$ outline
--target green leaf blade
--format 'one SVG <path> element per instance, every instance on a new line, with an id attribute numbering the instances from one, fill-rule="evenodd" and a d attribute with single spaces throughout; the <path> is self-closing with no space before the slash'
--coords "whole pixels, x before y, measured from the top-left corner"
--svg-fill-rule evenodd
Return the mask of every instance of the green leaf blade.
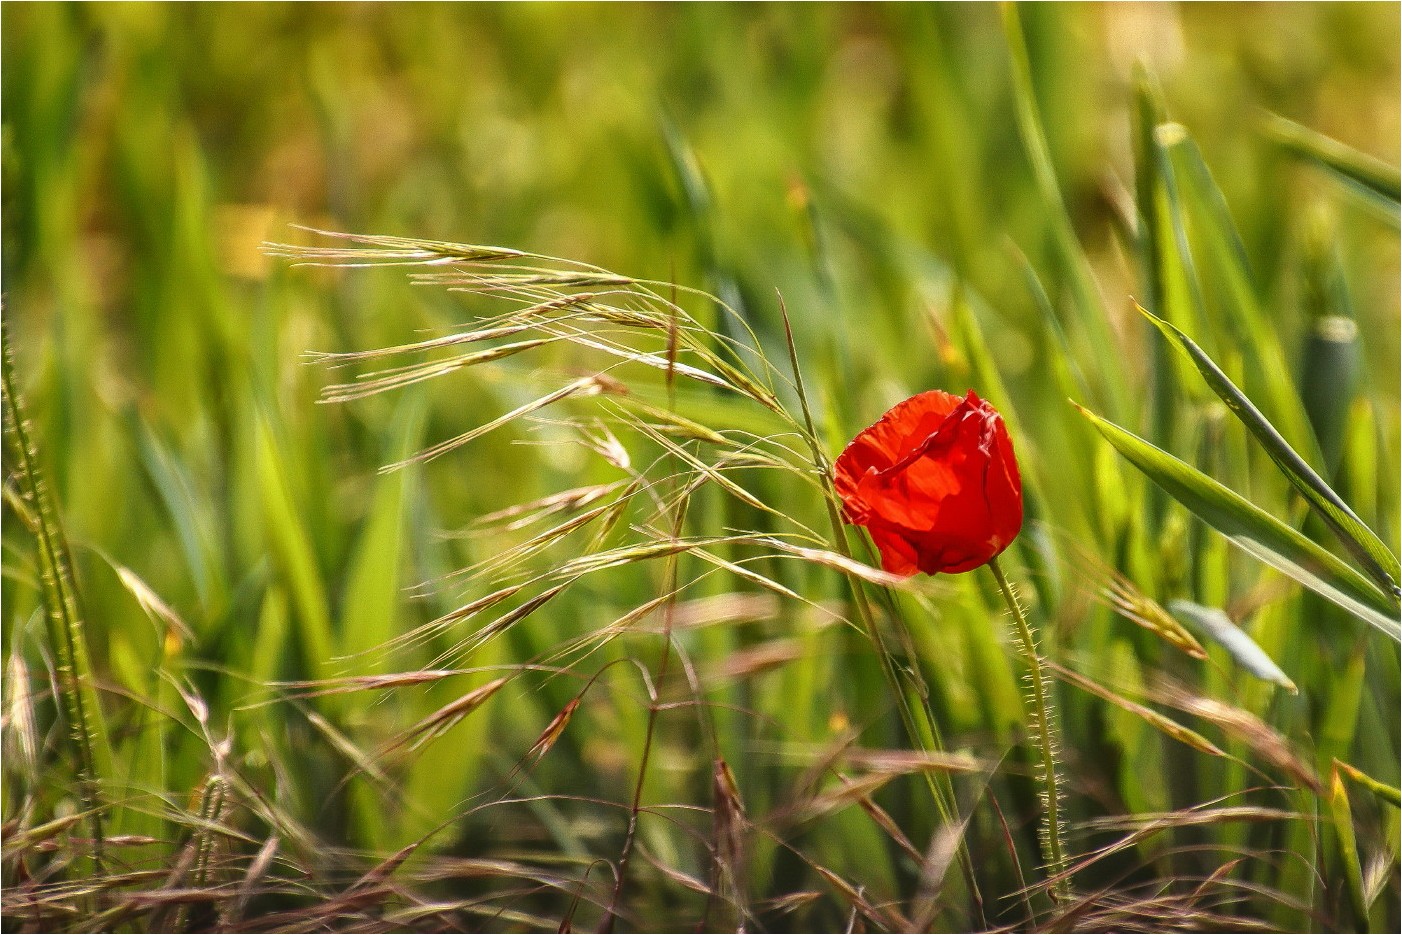
<path id="1" fill-rule="evenodd" d="M 1239 389 L 1201 348 L 1174 325 L 1140 309 L 1182 353 L 1190 359 L 1213 391 L 1253 435 L 1290 481 L 1296 487 L 1385 594 L 1397 595 L 1397 582 L 1402 579 L 1402 570 L 1397 559 L 1383 542 L 1289 444 L 1244 393 Z"/>
<path id="2" fill-rule="evenodd" d="M 1402 176 L 1398 169 L 1329 137 L 1282 117 L 1271 114 L 1266 125 L 1267 134 L 1279 145 L 1294 155 L 1323 167 L 1389 206 L 1395 214 L 1402 199 Z"/>
<path id="3" fill-rule="evenodd" d="M 1396 603 L 1350 566 L 1308 538 L 1196 469 L 1118 426 L 1079 406 L 1078 408 L 1114 448 L 1177 501 L 1245 551 L 1402 643 Z"/>

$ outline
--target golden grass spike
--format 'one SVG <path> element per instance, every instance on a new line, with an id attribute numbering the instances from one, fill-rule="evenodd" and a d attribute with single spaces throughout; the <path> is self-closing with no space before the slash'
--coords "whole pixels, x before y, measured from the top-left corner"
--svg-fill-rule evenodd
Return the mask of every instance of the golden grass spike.
<path id="1" fill-rule="evenodd" d="M 1207 653 L 1199 641 L 1163 607 L 1143 593 L 1125 576 L 1117 572 L 1111 572 L 1111 582 L 1101 591 L 1101 595 L 1118 614 L 1154 634 L 1193 658 L 1201 660 L 1207 659 Z"/>
<path id="2" fill-rule="evenodd" d="M 854 779 L 834 770 L 840 782 L 837 786 L 816 793 L 786 810 L 790 816 L 790 820 L 796 823 L 810 822 L 815 819 L 841 810 L 877 792 L 891 782 L 896 774 L 866 774 Z"/>
<path id="3" fill-rule="evenodd" d="M 793 639 L 777 639 L 739 649 L 727 655 L 717 664 L 707 669 L 702 676 L 702 684 L 713 684 L 748 678 L 771 671 L 803 657 L 807 649 L 801 641 Z"/>
<path id="4" fill-rule="evenodd" d="M 281 839 L 274 833 L 268 837 L 253 860 L 248 866 L 233 899 L 226 901 L 220 913 L 220 928 L 226 930 L 232 928 L 232 924 L 243 917 L 249 902 L 256 893 L 258 885 L 272 865 L 281 844 Z"/>
<path id="5" fill-rule="evenodd" d="M 303 354 L 303 359 L 311 363 L 323 364 L 333 367 L 340 367 L 350 363 L 400 355 L 441 349 L 462 344 L 513 336 L 529 329 L 532 325 L 525 323 L 491 327 L 467 332 L 461 332 L 413 343 L 349 352 L 328 352 L 308 351 Z"/>
<path id="6" fill-rule="evenodd" d="M 590 485 L 573 488 L 476 517 L 470 524 L 475 527 L 491 526 L 505 523 L 504 530 L 515 531 L 548 516 L 561 512 L 569 512 L 583 507 L 625 486 L 624 480 L 610 483 Z"/>
<path id="7" fill-rule="evenodd" d="M 581 331 L 563 332 L 560 336 L 566 337 L 575 344 L 605 353 L 627 361 L 688 377 L 694 380 L 742 395 L 748 395 L 739 388 L 716 375 L 696 367 L 678 362 L 669 363 L 665 357 L 657 354 L 636 350 L 591 337 L 586 337 Z M 560 333 L 547 328 L 552 333 Z"/>
<path id="8" fill-rule="evenodd" d="M 539 338 L 497 346 L 445 359 L 395 367 L 358 376 L 355 382 L 328 385 L 323 388 L 318 403 L 338 403 L 361 399 L 380 393 L 404 388 L 431 379 L 482 364 L 492 362 L 556 342 L 557 338 Z"/>
<path id="9" fill-rule="evenodd" d="M 813 603 L 787 587 L 760 573 L 746 567 L 743 563 L 729 561 L 704 549 L 696 549 L 693 554 L 705 561 L 725 570 L 739 578 L 748 581 L 783 597 L 809 604 Z"/>
<path id="10" fill-rule="evenodd" d="M 712 781 L 713 844 L 715 861 L 716 891 L 735 908 L 738 924 L 736 930 L 743 930 L 746 913 L 744 902 L 745 890 L 745 838 L 748 825 L 744 806 L 732 770 L 723 758 L 717 757 L 713 760 Z"/>
<path id="11" fill-rule="evenodd" d="M 822 898 L 822 893 L 809 890 L 790 893 L 767 900 L 762 904 L 765 909 L 781 915 L 799 910 Z"/>
<path id="12" fill-rule="evenodd" d="M 853 575 L 872 584 L 895 588 L 909 588 L 913 586 L 911 579 L 900 577 L 857 561 L 844 555 L 826 550 L 795 546 L 778 539 L 767 537 L 760 539 L 761 543 L 807 562 L 829 568 L 846 574 Z"/>
<path id="13" fill-rule="evenodd" d="M 675 868 L 666 865 L 652 855 L 644 846 L 640 845 L 636 849 L 639 856 L 666 878 L 691 891 L 707 896 L 717 896 L 716 890 L 699 879 Z"/>
<path id="14" fill-rule="evenodd" d="M 363 773 L 383 788 L 390 788 L 393 784 L 390 778 L 377 764 L 374 757 L 362 750 L 349 738 L 324 717 L 314 711 L 305 711 L 305 715 L 312 726 L 326 738 L 333 748 L 354 766 L 356 770 Z"/>
<path id="15" fill-rule="evenodd" d="M 411 465 L 427 462 L 459 448 L 499 427 L 568 397 L 578 395 L 595 395 L 604 391 L 605 384 L 593 376 L 576 380 L 544 396 L 532 401 L 485 424 L 429 448 L 401 461 L 382 467 L 378 473 L 389 473 Z"/>
<path id="16" fill-rule="evenodd" d="M 1125 836 L 1082 856 L 1076 863 L 1073 869 L 1080 871 L 1154 837 L 1177 828 L 1209 826 L 1226 823 L 1267 823 L 1302 820 L 1310 817 L 1298 812 L 1274 808 L 1253 806 L 1223 806 L 1201 805 L 1172 812 L 1142 813 L 1126 816 L 1112 816 L 1106 819 L 1083 822 L 1079 826 L 1086 831 L 1128 831 Z"/>
<path id="17" fill-rule="evenodd" d="M 513 676 L 502 676 L 468 692 L 438 709 L 389 741 L 375 754 L 378 759 L 406 745 L 411 750 L 417 750 L 436 740 L 454 727 L 468 715 L 480 707 L 510 681 Z"/>
<path id="18" fill-rule="evenodd" d="M 490 576 L 520 563 L 543 550 L 553 543 L 586 526 L 609 513 L 616 505 L 611 501 L 570 518 L 559 524 L 538 534 L 526 541 L 457 571 L 451 572 L 446 577 L 450 579 L 466 576 Z"/>
<path id="19" fill-rule="evenodd" d="M 606 551 L 585 555 L 562 564 L 549 572 L 549 577 L 556 580 L 569 580 L 584 574 L 615 567 L 729 543 L 757 541 L 755 536 L 740 534 L 727 536 L 699 537 L 648 542 L 629 545 Z"/>
<path id="20" fill-rule="evenodd" d="M 673 599 L 681 589 L 677 589 L 653 598 L 636 607 L 604 626 L 593 629 L 559 645 L 541 660 L 542 664 L 553 664 L 587 648 L 591 653 L 623 633 Z"/>
<path id="21" fill-rule="evenodd" d="M 861 890 L 828 868 L 815 863 L 809 865 L 831 886 L 838 891 L 854 910 L 869 921 L 887 931 L 911 931 L 911 924 L 893 906 L 878 906 L 870 901 Z"/>
<path id="22" fill-rule="evenodd" d="M 1291 775 L 1301 784 L 1317 794 L 1321 794 L 1323 788 L 1313 768 L 1298 756 L 1285 736 L 1253 714 L 1219 700 L 1198 695 L 1181 685 L 1161 678 L 1153 690 L 1158 700 L 1212 723 L 1229 735 L 1247 745 L 1261 758 Z"/>
<path id="23" fill-rule="evenodd" d="M 923 856 L 900 828 L 888 812 L 882 808 L 869 796 L 862 796 L 856 802 L 867 814 L 897 845 L 909 857 L 917 863 L 922 860 Z"/>
<path id="24" fill-rule="evenodd" d="M 471 617 L 477 613 L 511 597 L 528 585 L 529 581 L 504 587 L 468 602 L 429 622 L 416 627 L 405 633 L 393 638 L 379 647 L 374 647 L 371 651 L 389 651 L 406 649 L 423 643 L 457 623 Z"/>
<path id="25" fill-rule="evenodd" d="M 341 266 L 378 265 L 429 265 L 456 261 L 489 262 L 504 259 L 526 258 L 534 255 L 509 248 L 471 245 L 383 235 L 366 235 L 323 230 L 301 225 L 292 225 L 294 228 L 331 239 L 347 241 L 358 246 L 341 247 L 296 245 L 264 241 L 261 248 L 267 256 L 304 261 L 312 265 L 327 264 Z"/>
<path id="26" fill-rule="evenodd" d="M 454 657 L 465 658 L 508 629 L 529 616 L 562 592 L 571 585 L 573 581 L 565 581 L 527 600 L 517 607 L 503 614 L 437 657 L 431 664 L 438 665 Z"/>
<path id="27" fill-rule="evenodd" d="M 34 711 L 35 698 L 28 667 L 21 653 L 13 649 L 5 664 L 3 743 L 3 755 L 17 775 L 32 788 L 38 788 L 41 742 Z M 30 794 L 26 793 L 24 811 L 30 807 Z"/>
<path id="28" fill-rule="evenodd" d="M 4 841 L 6 856 L 12 854 L 23 854 L 48 842 L 89 818 L 87 814 L 80 812 L 62 816 L 16 833 L 7 833 Z"/>
<path id="29" fill-rule="evenodd" d="M 1226 756 L 1225 752 L 1199 733 L 1148 707 L 1126 698 L 1082 675 L 1048 660 L 1044 660 L 1044 664 L 1061 679 L 1139 717 L 1156 729 L 1178 741 L 1212 756 Z"/>
<path id="30" fill-rule="evenodd" d="M 584 554 L 593 554 L 602 549 L 610 535 L 622 519 L 635 494 L 645 489 L 644 477 L 640 474 L 633 479 L 619 496 L 609 505 L 596 529 L 593 537 L 584 550 Z"/>
<path id="31" fill-rule="evenodd" d="M 464 271 L 420 273 L 411 274 L 411 280 L 424 284 L 468 287 L 469 291 L 486 293 L 502 291 L 514 292 L 529 287 L 545 286 L 558 287 L 607 286 L 626 286 L 634 284 L 634 280 L 620 275 L 582 272 L 543 271 L 519 273 L 503 273 L 488 272 L 477 274 Z"/>
<path id="32" fill-rule="evenodd" d="M 325 696 L 352 694 L 428 683 L 459 675 L 471 674 L 472 670 L 454 669 L 427 669 L 379 675 L 352 676 L 315 680 L 280 681 L 265 683 L 265 687 L 281 692 L 278 696 L 270 699 L 237 706 L 234 710 L 239 711 L 253 710 L 288 701 L 303 701 Z"/>
<path id="33" fill-rule="evenodd" d="M 582 701 L 582 695 L 574 698 L 557 714 L 552 719 L 515 769 L 513 775 L 521 769 L 532 767 L 541 760 L 558 741 Z"/>
<path id="34" fill-rule="evenodd" d="M 168 639 L 172 637 L 187 645 L 195 642 L 195 635 L 189 625 L 134 572 L 125 566 L 113 565 L 119 580 L 151 619 L 165 625 Z"/>
<path id="35" fill-rule="evenodd" d="M 642 412 L 655 421 L 653 428 L 657 431 L 702 441 L 721 446 L 728 446 L 732 444 L 730 439 L 700 423 L 680 415 L 675 412 L 655 406 L 635 397 L 627 400 L 624 404 L 625 408 Z"/>
<path id="36" fill-rule="evenodd" d="M 952 772 L 972 772 L 988 770 L 990 765 L 966 755 L 940 751 L 884 749 L 871 749 L 852 747 L 843 752 L 841 758 L 853 766 L 857 766 L 872 773 L 887 776 L 905 775 L 929 771 Z"/>
<path id="37" fill-rule="evenodd" d="M 786 514 L 766 504 L 753 494 L 725 475 L 721 467 L 704 462 L 682 446 L 677 444 L 654 430 L 645 423 L 640 423 L 638 427 L 640 431 L 690 466 L 702 477 L 713 482 L 742 502 L 756 509 L 783 518 L 787 518 Z"/>

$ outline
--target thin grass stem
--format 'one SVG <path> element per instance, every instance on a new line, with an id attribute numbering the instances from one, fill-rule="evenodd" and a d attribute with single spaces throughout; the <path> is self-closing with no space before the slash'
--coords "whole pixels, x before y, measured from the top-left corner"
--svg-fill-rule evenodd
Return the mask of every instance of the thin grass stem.
<path id="1" fill-rule="evenodd" d="M 27 418 L 17 390 L 8 326 L 0 320 L 0 370 L 3 374 L 4 415 L 9 439 L 18 463 L 19 493 L 31 509 L 35 520 L 33 529 L 40 552 L 45 617 L 49 625 L 49 639 L 56 657 L 59 687 L 78 762 L 78 796 L 83 812 L 87 814 L 92 840 L 91 862 L 98 873 L 102 872 L 105 845 L 100 777 L 108 772 L 109 761 L 100 731 L 100 710 L 91 683 L 91 671 L 85 635 L 73 587 L 71 556 L 48 490 L 43 481 Z"/>
<path id="2" fill-rule="evenodd" d="M 642 754 L 640 759 L 638 776 L 634 787 L 623 848 L 621 852 L 611 898 L 598 929 L 600 933 L 612 932 L 625 885 L 627 873 L 635 842 L 647 772 L 650 762 L 658 717 L 661 709 L 660 700 L 671 664 L 678 568 L 680 555 L 676 553 L 667 556 L 662 593 L 668 597 L 663 606 L 663 639 L 662 656 L 649 703 Z M 681 538 L 690 497 L 684 495 L 676 503 L 671 534 L 673 542 Z M 669 379 L 669 401 L 674 405 L 675 400 Z"/>

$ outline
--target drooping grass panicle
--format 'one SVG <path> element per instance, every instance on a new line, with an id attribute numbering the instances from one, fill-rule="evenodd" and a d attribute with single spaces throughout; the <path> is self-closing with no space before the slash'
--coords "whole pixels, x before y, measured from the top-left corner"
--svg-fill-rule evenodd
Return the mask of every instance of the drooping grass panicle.
<path id="1" fill-rule="evenodd" d="M 412 274 L 413 282 L 491 297 L 515 297 L 529 304 L 524 308 L 497 318 L 497 327 L 504 328 L 513 320 L 543 328 L 556 327 L 569 320 L 627 325 L 634 337 L 638 329 L 667 333 L 672 320 L 680 324 L 673 332 L 685 350 L 719 372 L 716 376 L 687 364 L 679 372 L 744 394 L 775 411 L 781 411 L 771 383 L 777 372 L 759 350 L 759 339 L 742 315 L 722 301 L 697 290 L 680 290 L 714 305 L 739 325 L 751 343 L 747 344 L 701 328 L 684 309 L 655 290 L 667 284 L 621 276 L 584 263 L 490 247 L 307 230 L 313 234 L 349 241 L 343 246 L 305 246 L 276 243 L 264 244 L 267 254 L 315 265 L 350 267 L 452 265 L 454 270 Z M 338 363 L 412 351 L 432 350 L 485 339 L 481 330 L 375 351 L 315 355 L 317 359 Z M 578 329 L 572 333 L 574 340 L 599 342 L 585 345 L 653 366 L 667 363 L 652 355 L 601 338 L 593 329 Z M 751 374 L 748 361 L 764 368 L 764 376 Z M 711 347 L 726 347 L 730 360 L 723 359 Z M 507 259 L 527 262 L 502 263 Z"/>

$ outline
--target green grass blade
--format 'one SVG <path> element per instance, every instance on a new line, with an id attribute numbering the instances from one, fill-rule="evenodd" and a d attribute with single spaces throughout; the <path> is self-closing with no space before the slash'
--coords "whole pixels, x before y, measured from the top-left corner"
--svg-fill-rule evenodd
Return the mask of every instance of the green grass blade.
<path id="1" fill-rule="evenodd" d="M 1279 322 L 1263 308 L 1256 277 L 1226 198 L 1196 144 L 1183 126 L 1175 124 L 1160 128 L 1159 138 L 1165 148 L 1165 171 L 1180 178 L 1182 201 L 1174 204 L 1175 223 L 1193 222 L 1192 229 L 1201 255 L 1203 272 L 1213 274 L 1225 289 L 1217 316 L 1204 305 L 1196 311 L 1205 326 L 1197 334 L 1210 335 L 1216 331 L 1214 317 L 1221 316 L 1221 339 L 1237 346 L 1254 348 L 1244 362 L 1260 407 L 1269 412 L 1280 434 L 1307 457 L 1315 458 L 1317 446 L 1300 393 L 1291 377 L 1292 370 L 1279 338 Z M 1162 318 L 1175 322 L 1174 316 L 1157 313 Z M 1186 213 L 1190 206 L 1194 209 L 1191 220 Z"/>
<path id="2" fill-rule="evenodd" d="M 402 557 L 405 549 L 405 505 L 413 495 L 412 486 L 417 480 L 410 471 L 378 476 L 364 526 L 351 558 L 345 589 L 339 639 L 340 654 L 349 657 L 360 656 L 386 644 L 399 632 Z M 423 397 L 408 397 L 399 408 L 393 423 L 397 427 L 386 446 L 386 459 L 404 459 L 412 452 L 424 421 Z M 388 672 L 393 658 L 387 653 L 369 655 L 364 665 L 368 671 L 379 673 Z"/>
<path id="3" fill-rule="evenodd" d="M 311 678 L 330 677 L 335 644 L 328 601 L 312 544 L 311 535 L 297 510 L 287 481 L 289 469 L 273 430 L 266 416 L 261 416 L 257 425 L 257 468 L 263 520 L 267 531 L 269 550 L 280 579 L 284 582 L 296 611 L 298 638 L 302 649 L 305 671 Z"/>
<path id="4" fill-rule="evenodd" d="M 1273 113 L 1268 117 L 1265 127 L 1267 134 L 1279 145 L 1292 154 L 1327 170 L 1386 207 L 1396 219 L 1402 199 L 1402 176 L 1397 168 L 1324 135 Z"/>
<path id="5" fill-rule="evenodd" d="M 1336 534 L 1344 545 L 1386 594 L 1398 595 L 1397 583 L 1402 577 L 1397 559 L 1377 535 L 1363 523 L 1353 511 L 1285 440 L 1245 394 L 1241 392 L 1201 348 L 1174 325 L 1141 309 L 1172 343 L 1192 361 L 1210 387 L 1255 437 L 1272 459 Z"/>
<path id="6" fill-rule="evenodd" d="M 401 580 L 406 542 L 405 505 L 412 496 L 418 472 L 411 470 L 378 476 L 366 521 L 352 557 L 345 589 L 339 632 L 340 652 L 345 657 L 362 657 L 363 672 L 381 674 L 388 671 L 393 661 L 389 651 L 375 652 L 375 648 L 386 646 L 401 631 Z M 351 784 L 350 799 L 358 818 L 352 823 L 361 844 L 374 850 L 405 843 L 391 840 L 392 823 L 381 820 L 383 806 L 378 785 L 371 775 L 357 775 Z M 406 397 L 399 406 L 386 447 L 386 460 L 407 458 L 417 443 L 424 421 L 423 395 L 416 394 Z"/>
<path id="7" fill-rule="evenodd" d="M 1318 443 L 1325 477 L 1333 478 L 1339 466 L 1351 408 L 1360 386 L 1362 373 L 1362 347 L 1336 224 L 1320 221 L 1307 236 L 1302 260 L 1303 306 L 1311 317 L 1301 352 L 1298 386 L 1305 413 Z"/>
<path id="8" fill-rule="evenodd" d="M 175 528 L 183 556 L 206 619 L 216 619 L 226 611 L 229 599 L 229 587 L 225 571 L 227 566 L 217 534 L 219 519 L 197 496 L 188 470 L 164 442 L 149 421 L 133 414 L 128 423 L 137 444 L 142 466 Z"/>
<path id="9" fill-rule="evenodd" d="M 1014 105 L 1019 134 L 1031 166 L 1038 193 L 1045 209 L 1062 276 L 1067 281 L 1077 308 L 1078 320 L 1086 329 L 1104 369 L 1095 387 L 1118 419 L 1130 408 L 1124 388 L 1129 386 L 1122 368 L 1122 355 L 1109 323 L 1089 262 L 1077 238 L 1056 174 L 1033 86 L 1031 65 L 1017 4 L 1009 2 L 1001 5 L 1005 38 L 1010 54 Z"/>
<path id="10" fill-rule="evenodd" d="M 1120 427 L 1078 407 L 1110 444 L 1171 496 L 1242 549 L 1402 643 L 1397 604 L 1350 566 L 1308 538 L 1196 469 Z"/>
<path id="11" fill-rule="evenodd" d="M 1174 296 L 1184 308 L 1180 321 L 1190 318 L 1206 330 L 1209 322 L 1207 305 L 1190 238 L 1188 211 L 1171 156 L 1171 150 L 1186 138 L 1186 131 L 1180 124 L 1168 123 L 1157 126 L 1150 135 L 1152 149 L 1150 154 L 1161 189 L 1162 198 L 1159 236 L 1162 259 L 1171 264 L 1173 284 L 1177 286 Z M 1168 305 L 1166 301 L 1165 317 L 1172 317 L 1167 314 Z"/>
<path id="12" fill-rule="evenodd" d="M 1159 165 L 1156 156 L 1158 145 L 1154 135 L 1155 128 L 1164 121 L 1164 109 L 1159 91 L 1152 77 L 1142 66 L 1135 66 L 1135 157 L 1139 255 L 1146 307 L 1161 317 L 1169 317 L 1166 308 L 1169 298 L 1166 264 L 1170 247 L 1165 241 L 1160 195 Z M 1159 333 L 1151 329 L 1149 333 L 1151 382 L 1150 394 L 1149 433 L 1152 442 L 1162 448 L 1170 445 L 1178 398 L 1167 342 Z M 1162 523 L 1163 501 L 1160 493 L 1151 499 L 1150 507 L 1155 529 Z"/>
<path id="13" fill-rule="evenodd" d="M 1329 804 L 1332 822 L 1340 857 L 1344 867 L 1347 892 L 1357 931 L 1369 931 L 1368 909 L 1351 808 L 1346 787 L 1336 766 L 1332 776 Z"/>

